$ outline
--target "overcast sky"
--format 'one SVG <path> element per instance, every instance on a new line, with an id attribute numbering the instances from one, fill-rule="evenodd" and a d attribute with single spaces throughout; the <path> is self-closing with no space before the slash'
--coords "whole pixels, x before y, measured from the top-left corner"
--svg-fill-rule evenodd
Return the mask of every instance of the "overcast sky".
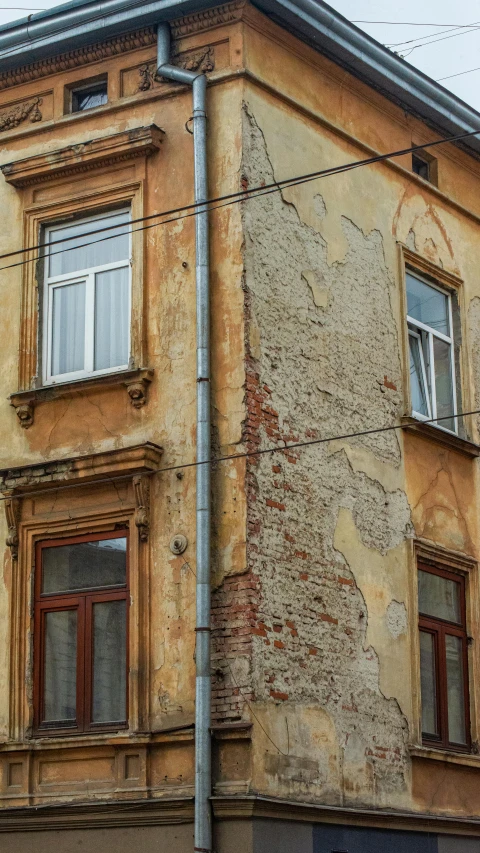
<path id="1" fill-rule="evenodd" d="M 398 0 L 394 3 L 390 0 L 331 0 L 330 5 L 350 20 L 397 22 L 396 24 L 356 23 L 383 44 L 391 46 L 411 63 L 435 80 L 450 77 L 439 82 L 449 89 L 480 112 L 480 5 L 477 0 L 465 0 L 459 5 L 442 0 Z M 0 0 L 0 23 L 6 23 L 27 16 L 32 9 L 6 9 L 7 0 Z M 33 8 L 50 8 L 60 4 L 49 0 L 30 0 Z M 455 28 L 472 24 L 479 28 L 451 30 Z M 22 6 L 29 7 L 29 0 L 23 0 Z M 433 42 L 421 47 L 422 42 Z M 413 24 L 426 24 L 419 27 Z M 410 22 L 401 25 L 398 22 Z M 475 69 L 470 73 L 462 73 Z"/>

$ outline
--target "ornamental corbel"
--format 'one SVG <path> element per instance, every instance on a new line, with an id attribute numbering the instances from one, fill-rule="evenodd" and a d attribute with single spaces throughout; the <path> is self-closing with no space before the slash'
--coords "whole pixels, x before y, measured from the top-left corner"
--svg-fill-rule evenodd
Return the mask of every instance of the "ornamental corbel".
<path id="1" fill-rule="evenodd" d="M 150 522 L 150 482 L 148 476 L 135 476 L 133 479 L 133 484 L 136 508 L 135 513 L 135 523 L 139 531 L 139 537 L 141 541 L 148 541 Z"/>
<path id="2" fill-rule="evenodd" d="M 147 390 L 152 378 L 152 371 L 146 371 L 143 376 L 124 383 L 127 389 L 132 405 L 136 408 L 141 408 L 147 403 Z"/>
<path id="3" fill-rule="evenodd" d="M 15 407 L 17 417 L 18 417 L 21 427 L 25 429 L 29 428 L 33 424 L 34 416 L 34 407 L 31 403 L 27 403 Z"/>
<path id="4" fill-rule="evenodd" d="M 6 539 L 6 543 L 10 548 L 13 561 L 18 559 L 19 535 L 20 509 L 20 498 L 13 496 L 12 492 L 4 493 L 5 497 L 4 506 L 8 530 L 8 534 Z"/>

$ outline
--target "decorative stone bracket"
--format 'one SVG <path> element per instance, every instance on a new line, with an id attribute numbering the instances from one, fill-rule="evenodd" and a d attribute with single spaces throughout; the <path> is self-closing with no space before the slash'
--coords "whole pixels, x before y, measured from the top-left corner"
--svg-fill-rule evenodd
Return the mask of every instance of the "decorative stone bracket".
<path id="1" fill-rule="evenodd" d="M 108 374 L 87 379 L 18 392 L 10 395 L 10 404 L 14 407 L 21 426 L 26 429 L 34 423 L 34 410 L 38 404 L 52 400 L 76 395 L 80 392 L 86 393 L 90 391 L 111 388 L 117 386 L 125 387 L 130 398 L 131 404 L 137 409 L 146 405 L 148 388 L 153 378 L 153 370 L 148 368 L 141 368 L 112 374 Z"/>
<path id="2" fill-rule="evenodd" d="M 19 536 L 18 527 L 20 519 L 20 498 L 14 497 L 13 492 L 5 492 L 4 506 L 8 530 L 6 544 L 10 547 L 12 560 L 17 560 L 18 556 Z"/>
<path id="3" fill-rule="evenodd" d="M 148 541 L 150 522 L 150 479 L 146 476 L 137 476 L 133 478 L 133 483 L 135 498 L 136 509 L 135 514 L 135 523 L 139 531 L 139 536 L 141 541 Z"/>

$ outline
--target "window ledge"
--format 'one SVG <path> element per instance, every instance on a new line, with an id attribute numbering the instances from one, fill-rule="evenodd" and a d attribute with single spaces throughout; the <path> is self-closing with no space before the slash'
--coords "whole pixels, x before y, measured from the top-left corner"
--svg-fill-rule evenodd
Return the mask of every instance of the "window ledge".
<path id="1" fill-rule="evenodd" d="M 153 370 L 149 368 L 138 368 L 131 370 L 121 371 L 83 379 L 16 392 L 9 397 L 10 403 L 15 409 L 22 428 L 28 428 L 33 424 L 35 407 L 40 403 L 64 397 L 73 396 L 80 392 L 87 392 L 98 388 L 103 389 L 119 386 L 125 387 L 132 403 L 135 408 L 142 408 L 147 401 L 147 390 L 153 378 Z"/>
<path id="2" fill-rule="evenodd" d="M 160 148 L 164 132 L 154 124 L 148 127 L 136 128 L 109 136 L 95 139 L 44 154 L 32 156 L 0 167 L 7 182 L 18 188 L 29 186 L 54 178 L 69 176 L 75 173 L 84 172 L 99 166 L 103 166 L 141 156 L 148 156 Z"/>
<path id="3" fill-rule="evenodd" d="M 409 746 L 409 752 L 411 757 L 448 763 L 473 767 L 480 769 L 480 755 L 469 753 L 454 752 L 439 748 L 419 746 Z"/>
<path id="4" fill-rule="evenodd" d="M 401 420 L 403 430 L 408 432 L 417 433 L 438 443 L 450 449 L 453 449 L 469 457 L 474 458 L 480 456 L 480 446 L 475 443 L 439 428 L 433 424 L 424 422 L 411 416 L 405 416 Z"/>

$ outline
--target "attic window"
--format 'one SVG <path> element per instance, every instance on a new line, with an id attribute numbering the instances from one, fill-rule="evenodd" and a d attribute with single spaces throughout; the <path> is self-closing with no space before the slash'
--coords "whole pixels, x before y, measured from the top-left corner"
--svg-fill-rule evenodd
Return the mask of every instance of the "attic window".
<path id="1" fill-rule="evenodd" d="M 438 166 L 436 158 L 432 157 L 428 152 L 421 150 L 412 154 L 412 172 L 425 180 L 435 185 L 438 185 Z"/>
<path id="2" fill-rule="evenodd" d="M 70 105 L 70 111 L 73 113 L 89 110 L 107 103 L 108 99 L 107 88 L 107 78 L 94 83 L 90 83 L 73 88 L 70 91 L 71 98 Z"/>

